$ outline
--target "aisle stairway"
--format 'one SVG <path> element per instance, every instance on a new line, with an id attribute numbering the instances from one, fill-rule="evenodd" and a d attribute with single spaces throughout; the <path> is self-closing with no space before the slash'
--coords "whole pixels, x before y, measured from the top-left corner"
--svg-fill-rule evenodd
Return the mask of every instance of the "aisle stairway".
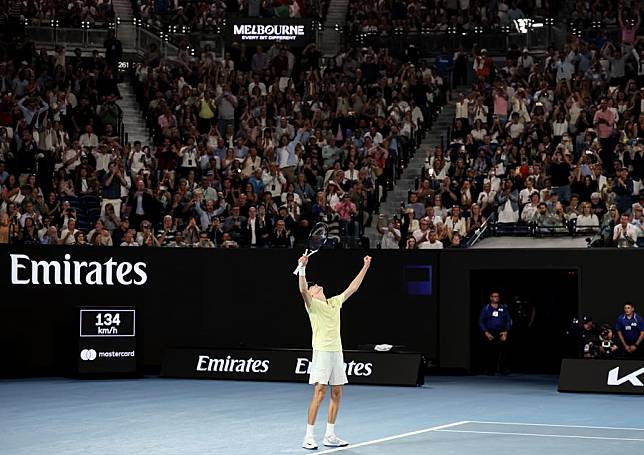
<path id="1" fill-rule="evenodd" d="M 341 30 L 346 22 L 346 17 L 349 0 L 331 0 L 327 16 L 324 25 L 324 30 L 321 34 L 320 41 L 320 48 L 323 56 L 333 56 L 339 52 L 342 42 L 342 32 L 336 31 L 336 24 Z"/>
<path id="2" fill-rule="evenodd" d="M 148 145 L 151 143 L 149 134 L 145 120 L 137 102 L 135 95 L 129 82 L 124 82 L 119 84 L 119 88 L 121 95 L 121 99 L 117 102 L 123 111 L 123 121 L 125 132 L 128 137 L 128 142 L 132 143 L 137 140 L 141 141 L 143 146 Z"/>
<path id="3" fill-rule="evenodd" d="M 448 130 L 451 126 L 455 112 L 454 104 L 450 103 L 443 108 L 417 151 L 400 177 L 396 182 L 393 191 L 388 192 L 387 201 L 380 204 L 380 213 L 389 218 L 400 213 L 401 202 L 407 201 L 408 191 L 415 189 L 416 179 L 420 177 L 426 155 L 428 151 L 433 150 L 436 145 L 441 145 L 441 136 L 447 141 Z M 365 228 L 365 234 L 369 239 L 370 243 L 370 247 L 375 248 L 380 241 L 381 236 L 377 231 L 377 216 L 374 217 L 371 227 Z"/>
<path id="4" fill-rule="evenodd" d="M 131 50 L 136 48 L 136 29 L 133 23 L 134 14 L 133 13 L 132 4 L 130 0 L 113 0 L 112 2 L 115 14 L 118 21 L 118 38 L 121 42 L 123 49 Z"/>

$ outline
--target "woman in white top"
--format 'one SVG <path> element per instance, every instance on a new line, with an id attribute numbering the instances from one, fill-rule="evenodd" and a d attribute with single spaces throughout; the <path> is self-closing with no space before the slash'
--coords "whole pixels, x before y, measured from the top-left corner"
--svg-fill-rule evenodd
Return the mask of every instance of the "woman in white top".
<path id="1" fill-rule="evenodd" d="M 569 124 L 563 111 L 559 111 L 553 124 L 553 135 L 555 139 L 555 143 L 558 143 L 560 141 L 564 134 L 568 133 Z"/>
<path id="2" fill-rule="evenodd" d="M 482 121 L 480 119 L 476 119 L 475 122 L 474 128 L 471 132 L 472 137 L 478 142 L 482 142 L 484 138 L 487 134 L 487 130 L 483 127 Z"/>
<path id="3" fill-rule="evenodd" d="M 576 227 L 576 232 L 593 232 L 599 230 L 599 221 L 597 216 L 592 211 L 591 204 L 585 201 L 582 205 L 581 214 L 577 216 Z"/>

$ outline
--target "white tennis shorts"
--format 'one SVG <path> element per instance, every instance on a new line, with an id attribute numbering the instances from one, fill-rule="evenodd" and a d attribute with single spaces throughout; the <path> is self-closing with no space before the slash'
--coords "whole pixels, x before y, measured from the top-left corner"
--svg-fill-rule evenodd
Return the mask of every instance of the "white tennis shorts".
<path id="1" fill-rule="evenodd" d="M 326 385 L 342 385 L 348 382 L 345 370 L 342 351 L 318 351 L 314 350 L 313 352 L 309 384 L 314 384 L 318 383 Z"/>

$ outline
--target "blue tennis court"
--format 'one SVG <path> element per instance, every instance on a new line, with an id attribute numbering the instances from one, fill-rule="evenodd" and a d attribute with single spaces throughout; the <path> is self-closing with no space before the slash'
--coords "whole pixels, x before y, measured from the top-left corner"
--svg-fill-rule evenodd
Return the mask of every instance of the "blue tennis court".
<path id="1" fill-rule="evenodd" d="M 305 412 L 311 390 L 309 385 L 297 383 L 283 383 L 160 379 L 153 377 L 136 380 L 82 381 L 67 379 L 0 380 L 0 454 L 13 455 L 112 453 L 117 454 L 275 454 L 336 453 L 362 455 L 393 453 L 397 455 L 444 454 L 570 454 L 574 452 L 596 454 L 612 452 L 644 453 L 644 429 L 642 423 L 642 398 L 634 396 L 561 394 L 556 391 L 556 378 L 548 376 L 512 376 L 508 377 L 429 377 L 424 387 L 347 386 L 336 428 L 338 435 L 352 443 L 349 447 L 308 452 L 300 447 L 305 428 Z M 319 443 L 323 437 L 326 402 L 315 426 Z"/>

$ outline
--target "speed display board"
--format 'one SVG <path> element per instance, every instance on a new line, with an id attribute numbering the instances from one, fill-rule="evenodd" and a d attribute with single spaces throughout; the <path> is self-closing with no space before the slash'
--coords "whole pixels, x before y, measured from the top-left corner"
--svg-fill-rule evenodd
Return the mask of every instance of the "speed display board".
<path id="1" fill-rule="evenodd" d="M 136 351 L 136 310 L 132 307 L 81 307 L 78 314 L 79 321 L 78 370 L 79 374 L 98 374 L 103 375 L 136 373 L 137 368 Z"/>
<path id="2" fill-rule="evenodd" d="M 91 309 L 80 309 L 80 337 L 113 337 L 125 336 L 132 337 L 136 335 L 135 330 L 135 309 Z"/>

